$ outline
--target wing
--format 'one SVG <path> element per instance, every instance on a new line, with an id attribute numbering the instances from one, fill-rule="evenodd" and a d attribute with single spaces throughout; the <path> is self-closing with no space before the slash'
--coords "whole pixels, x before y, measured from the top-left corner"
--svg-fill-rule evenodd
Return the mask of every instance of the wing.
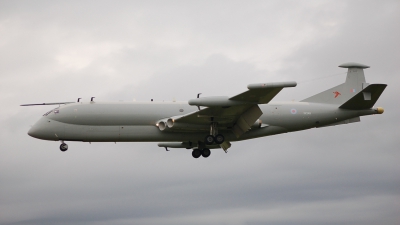
<path id="1" fill-rule="evenodd" d="M 284 87 L 295 87 L 297 82 L 280 82 L 278 83 L 273 83 L 251 84 L 247 86 L 249 90 L 233 97 L 205 97 L 189 100 L 189 105 L 202 106 L 207 107 L 198 111 L 181 116 L 180 116 L 167 119 L 166 123 L 168 127 L 174 130 L 193 130 L 197 131 L 202 130 L 209 130 L 212 122 L 218 123 L 218 130 L 232 130 L 234 134 L 238 137 L 250 129 L 257 121 L 262 114 L 262 112 L 258 106 L 258 104 L 266 104 L 272 100 Z"/>

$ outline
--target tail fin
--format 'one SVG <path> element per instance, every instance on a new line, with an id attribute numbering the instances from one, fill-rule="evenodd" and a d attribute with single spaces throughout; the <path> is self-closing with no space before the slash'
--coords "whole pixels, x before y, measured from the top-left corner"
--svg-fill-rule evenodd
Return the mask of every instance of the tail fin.
<path id="1" fill-rule="evenodd" d="M 322 103 L 329 104 L 341 105 L 343 104 L 360 92 L 370 84 L 366 83 L 363 69 L 369 68 L 369 66 L 364 65 L 357 63 L 346 63 L 341 65 L 338 67 L 348 68 L 347 76 L 345 83 L 339 85 L 327 90 L 315 95 L 301 101 L 304 102 Z"/>

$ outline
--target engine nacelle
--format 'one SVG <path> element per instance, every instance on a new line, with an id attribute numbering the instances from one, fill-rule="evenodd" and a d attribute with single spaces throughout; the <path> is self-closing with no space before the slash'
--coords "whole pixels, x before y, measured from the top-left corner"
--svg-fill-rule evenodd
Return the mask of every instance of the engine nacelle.
<path id="1" fill-rule="evenodd" d="M 167 118 L 160 120 L 156 123 L 156 127 L 157 125 L 161 131 L 164 131 L 165 129 L 174 127 L 174 129 L 176 125 L 175 124 L 175 119 L 180 118 L 180 116 L 174 116 L 176 117 Z"/>
<path id="2" fill-rule="evenodd" d="M 202 130 L 206 131 L 209 130 L 209 125 L 204 125 L 185 123 L 178 122 L 177 123 L 176 118 L 180 118 L 178 117 L 171 117 L 171 118 L 159 120 L 156 124 L 156 125 L 160 130 L 161 131 L 167 131 L 165 130 L 172 131 L 187 130 L 187 131 L 191 130 L 196 131 Z"/>

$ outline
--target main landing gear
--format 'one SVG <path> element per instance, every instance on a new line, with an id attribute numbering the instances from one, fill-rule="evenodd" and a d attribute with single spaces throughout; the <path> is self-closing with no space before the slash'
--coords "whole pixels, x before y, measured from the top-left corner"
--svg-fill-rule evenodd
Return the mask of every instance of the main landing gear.
<path id="1" fill-rule="evenodd" d="M 205 137 L 205 141 L 204 141 L 206 145 L 218 144 L 218 145 L 223 143 L 225 140 L 224 136 L 222 134 L 218 134 L 218 132 L 217 123 L 215 122 L 211 122 L 210 129 L 210 135 L 208 135 Z M 212 120 L 213 121 L 213 118 L 211 118 Z"/>
<path id="2" fill-rule="evenodd" d="M 218 123 L 216 122 L 214 122 L 214 118 L 212 117 L 211 116 L 210 134 L 205 137 L 203 146 L 199 144 L 200 150 L 199 148 L 193 149 L 192 154 L 192 155 L 194 158 L 198 158 L 201 156 L 203 156 L 205 158 L 209 157 L 211 153 L 210 149 L 206 148 L 204 148 L 204 144 L 206 145 L 214 145 L 214 144 L 218 145 L 222 144 L 225 140 L 224 136 L 222 134 L 218 134 L 218 126 L 217 128 Z"/>
<path id="3" fill-rule="evenodd" d="M 207 145 L 218 144 L 218 145 L 223 143 L 224 141 L 225 140 L 223 135 L 221 134 L 219 134 L 215 136 L 211 135 L 207 135 L 205 138 L 205 144 Z"/>
<path id="4" fill-rule="evenodd" d="M 196 158 L 200 158 L 198 157 L 203 156 L 205 158 L 209 157 L 211 153 L 210 149 L 206 148 L 205 148 L 201 150 L 199 149 L 193 149 L 192 154 L 193 157 Z"/>
<path id="5" fill-rule="evenodd" d="M 63 153 L 64 152 L 68 150 L 68 145 L 63 142 L 65 141 L 61 141 L 60 149 Z"/>

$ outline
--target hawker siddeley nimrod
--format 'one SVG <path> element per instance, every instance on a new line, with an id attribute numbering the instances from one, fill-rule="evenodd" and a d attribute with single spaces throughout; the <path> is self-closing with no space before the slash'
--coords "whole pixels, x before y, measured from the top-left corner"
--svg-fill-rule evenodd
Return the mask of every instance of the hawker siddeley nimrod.
<path id="1" fill-rule="evenodd" d="M 231 142 L 314 128 L 351 123 L 360 121 L 360 116 L 384 113 L 383 108 L 372 108 L 386 87 L 386 84 L 367 84 L 362 70 L 370 67 L 357 63 L 345 63 L 338 67 L 348 68 L 346 82 L 298 102 L 270 102 L 283 88 L 297 86 L 296 82 L 283 82 L 251 84 L 247 86 L 248 90 L 233 97 L 218 96 L 212 97 L 198 97 L 185 102 L 98 102 L 92 97 L 90 102 L 72 102 L 29 104 L 21 106 L 38 105 L 60 105 L 47 113 L 27 132 L 30 136 L 44 140 L 61 141 L 60 150 L 65 151 L 69 148 L 65 141 L 100 142 L 159 142 L 158 147 L 192 149 L 192 154 L 194 158 L 211 156 L 211 149 L 221 148 L 226 152 L 231 146 Z"/>

